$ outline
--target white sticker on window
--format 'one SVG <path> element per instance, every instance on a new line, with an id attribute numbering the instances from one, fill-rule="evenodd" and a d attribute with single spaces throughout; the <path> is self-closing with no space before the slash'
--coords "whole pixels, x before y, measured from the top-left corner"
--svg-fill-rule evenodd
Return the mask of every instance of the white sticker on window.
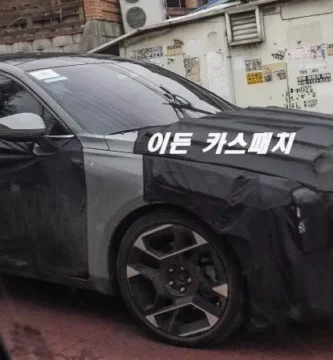
<path id="1" fill-rule="evenodd" d="M 59 76 L 54 78 L 48 79 L 47 80 L 46 78 L 45 83 L 51 83 L 64 80 L 68 80 L 68 78 L 64 76 Z"/>
<path id="2" fill-rule="evenodd" d="M 46 69 L 44 70 L 40 70 L 32 72 L 29 73 L 38 80 L 44 80 L 53 78 L 61 76 L 54 71 L 50 69 Z"/>

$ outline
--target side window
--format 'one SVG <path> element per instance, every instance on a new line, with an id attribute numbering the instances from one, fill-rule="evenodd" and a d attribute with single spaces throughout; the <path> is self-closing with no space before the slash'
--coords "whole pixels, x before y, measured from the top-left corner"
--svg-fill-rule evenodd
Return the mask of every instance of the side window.
<path id="1" fill-rule="evenodd" d="M 49 111 L 44 108 L 43 107 L 43 111 L 42 118 L 43 118 L 46 125 L 46 135 L 66 135 L 69 133 L 68 132 L 63 126 Z"/>
<path id="2" fill-rule="evenodd" d="M 26 112 L 33 113 L 41 116 L 44 120 L 46 124 L 46 135 L 63 135 L 68 133 L 53 115 L 42 106 L 28 91 L 19 84 L 12 80 L 4 76 L 0 75 L 0 117 L 8 116 Z"/>

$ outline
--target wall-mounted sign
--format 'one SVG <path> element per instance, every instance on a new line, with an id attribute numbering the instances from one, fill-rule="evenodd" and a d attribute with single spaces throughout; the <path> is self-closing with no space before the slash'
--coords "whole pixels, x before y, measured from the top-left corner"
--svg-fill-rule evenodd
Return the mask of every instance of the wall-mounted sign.
<path id="1" fill-rule="evenodd" d="M 176 45 L 171 45 L 167 46 L 167 56 L 174 56 L 181 55 L 183 52 L 183 48 L 181 44 L 174 44 Z"/>
<path id="2" fill-rule="evenodd" d="M 254 73 L 250 73 L 246 74 L 247 78 L 247 84 L 249 85 L 260 84 L 264 83 L 264 79 L 263 72 L 252 72 Z"/>
<path id="3" fill-rule="evenodd" d="M 326 73 L 324 74 L 318 74 L 302 76 L 297 77 L 297 81 L 298 85 L 304 85 L 313 84 L 330 82 L 332 81 L 331 78 L 332 77 L 331 73 Z"/>
<path id="4" fill-rule="evenodd" d="M 163 47 L 161 46 L 155 46 L 153 47 L 145 48 L 134 50 L 133 50 L 132 54 L 132 58 L 136 59 L 141 60 L 159 57 L 163 57 Z"/>
<path id="5" fill-rule="evenodd" d="M 246 72 L 250 72 L 255 71 L 262 70 L 262 60 L 260 59 L 253 59 L 251 60 L 246 60 L 245 62 Z"/>

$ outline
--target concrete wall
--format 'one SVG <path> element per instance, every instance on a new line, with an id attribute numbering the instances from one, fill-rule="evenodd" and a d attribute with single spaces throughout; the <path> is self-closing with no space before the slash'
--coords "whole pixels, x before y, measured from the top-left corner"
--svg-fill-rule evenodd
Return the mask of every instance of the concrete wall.
<path id="1" fill-rule="evenodd" d="M 229 100 L 241 106 L 278 106 L 333 113 L 333 83 L 332 79 L 333 65 L 333 0 L 294 0 L 262 8 L 265 41 L 261 43 L 229 47 L 227 43 L 225 19 L 224 15 L 210 20 L 202 21 L 192 24 L 127 40 L 121 45 L 121 54 L 129 58 L 142 57 L 189 78 Z M 157 57 L 151 57 L 154 52 Z"/>
<path id="2" fill-rule="evenodd" d="M 232 86 L 231 71 L 229 51 L 225 35 L 225 25 L 221 18 L 217 18 L 201 22 L 149 34 L 127 40 L 124 45 L 120 50 L 121 55 L 130 58 L 145 59 L 177 73 L 201 85 L 205 86 L 230 101 L 234 101 L 234 96 Z"/>
<path id="3" fill-rule="evenodd" d="M 266 41 L 256 46 L 237 46 L 231 49 L 234 87 L 235 87 L 236 103 L 242 106 L 253 105 L 272 105 L 324 112 L 333 113 L 333 103 L 332 99 L 333 91 L 332 73 L 333 69 L 333 0 L 301 0 L 282 4 L 264 9 L 264 25 L 266 36 Z M 258 84 L 249 84 L 248 77 L 257 73 Z M 324 77 L 329 81 L 316 83 L 317 79 Z M 254 70 L 254 64 L 259 64 L 258 70 Z M 264 82 L 260 82 L 262 78 Z"/>

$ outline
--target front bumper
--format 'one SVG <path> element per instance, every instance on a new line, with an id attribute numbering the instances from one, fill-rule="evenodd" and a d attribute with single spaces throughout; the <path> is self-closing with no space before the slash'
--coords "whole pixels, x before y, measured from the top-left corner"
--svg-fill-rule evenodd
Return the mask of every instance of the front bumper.
<path id="1" fill-rule="evenodd" d="M 300 322 L 321 318 L 333 318 L 333 246 L 331 228 L 333 221 L 332 211 L 333 201 L 333 195 L 322 194 L 301 186 L 292 192 L 292 202 L 290 206 L 273 210 L 264 225 L 267 242 L 263 245 L 266 249 L 261 252 L 267 254 L 267 259 L 256 256 L 252 253 L 244 272 L 249 291 L 251 312 L 252 316 L 250 330 L 261 329 L 283 322 L 295 321 Z M 253 262 L 256 257 L 257 264 L 255 271 L 253 271 Z"/>

